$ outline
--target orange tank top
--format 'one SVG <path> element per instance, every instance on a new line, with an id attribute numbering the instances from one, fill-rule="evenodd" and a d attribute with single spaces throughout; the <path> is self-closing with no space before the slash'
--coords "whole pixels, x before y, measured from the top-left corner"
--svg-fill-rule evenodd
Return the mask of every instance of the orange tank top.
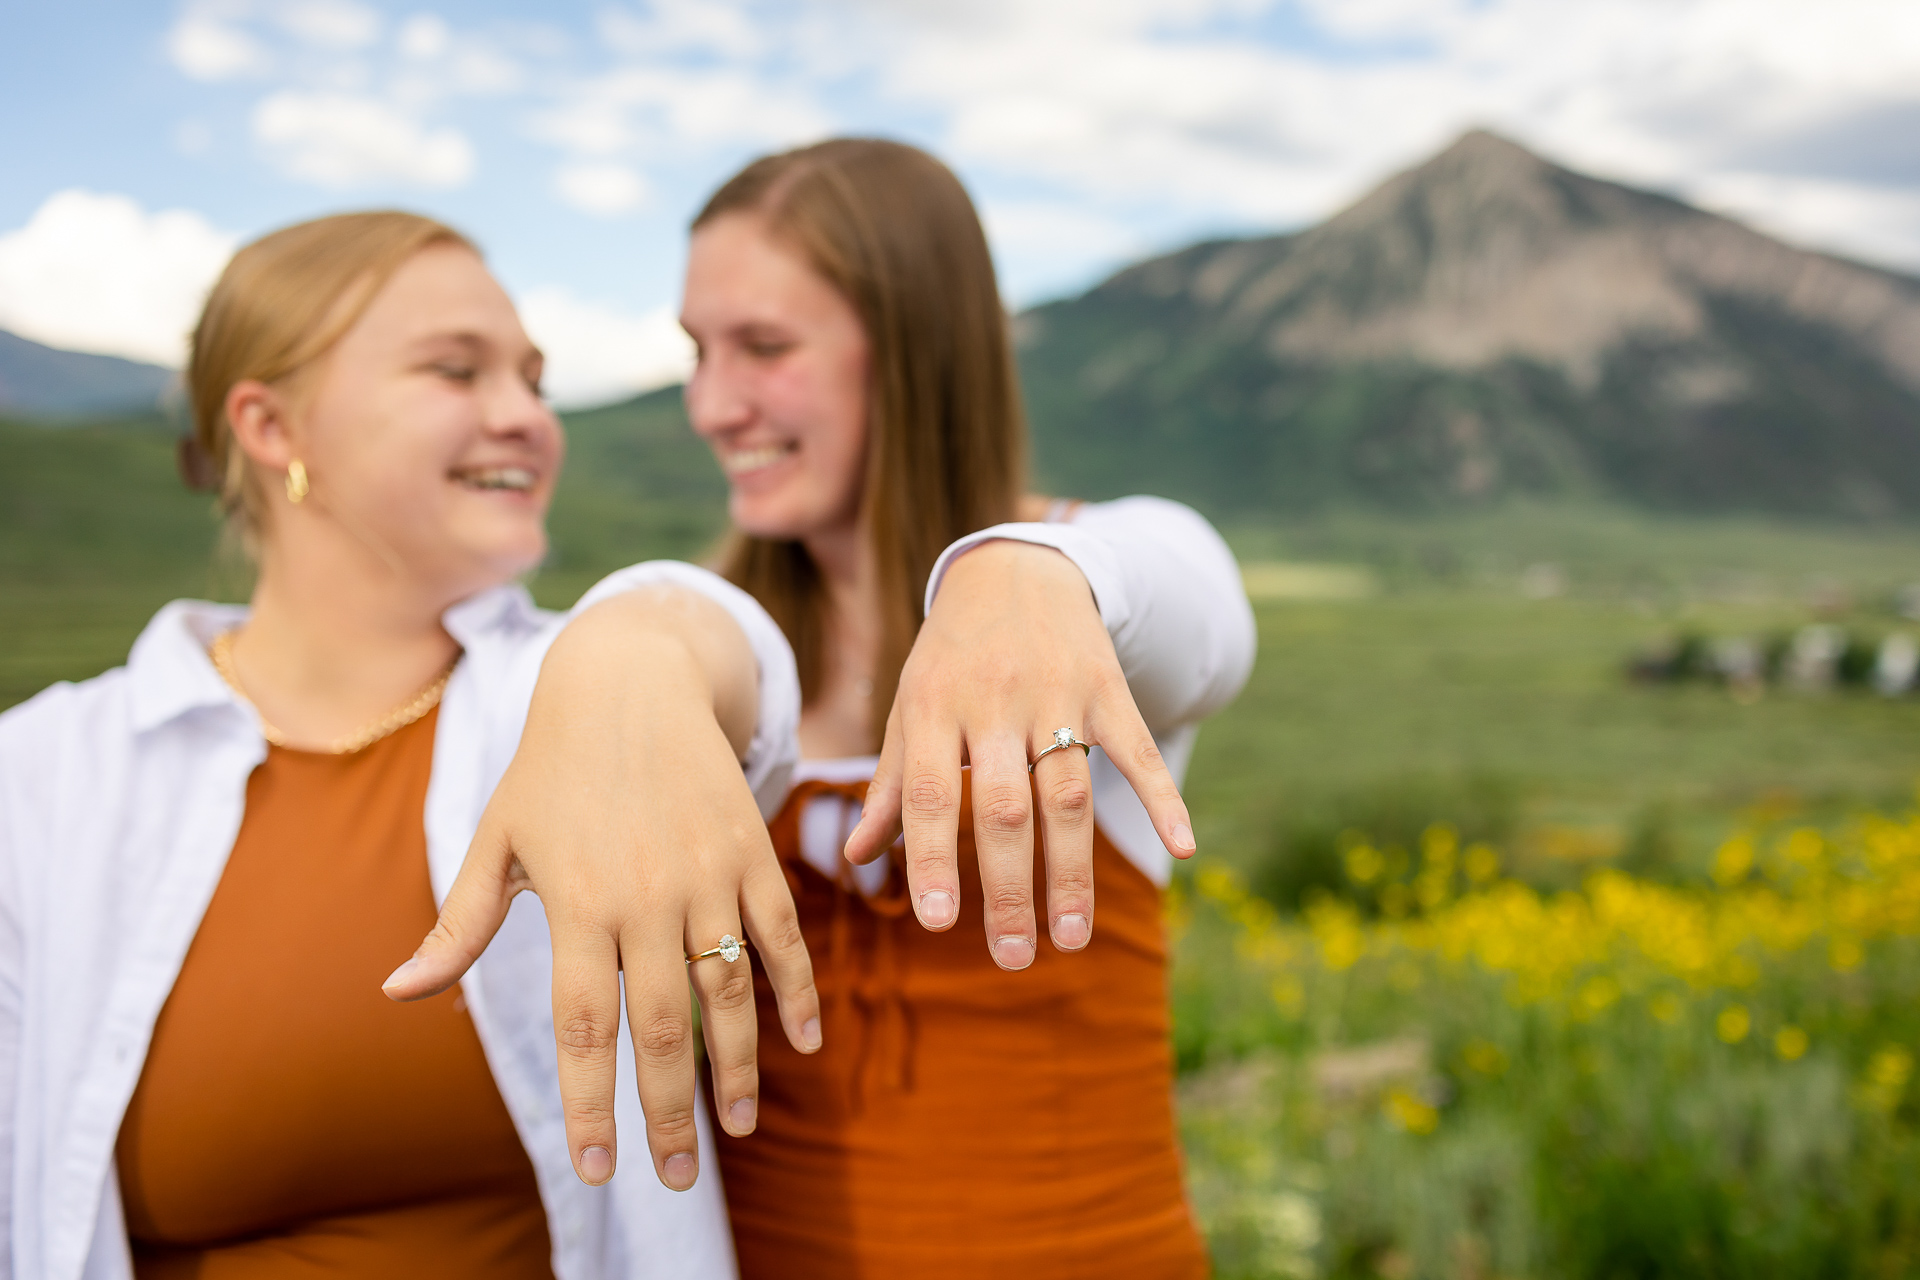
<path id="1" fill-rule="evenodd" d="M 885 887 L 874 899 L 822 875 L 799 855 L 800 813 L 816 795 L 864 796 L 865 785 L 809 781 L 796 787 L 770 829 L 795 897 L 823 1002 L 823 1050 L 809 1058 L 792 1050 L 778 1024 L 770 986 L 757 972 L 761 1089 L 758 1129 L 747 1139 L 717 1138 L 743 1280 L 847 1280 L 858 1277 L 970 1280 L 989 1275 L 1188 1280 L 1208 1274 L 1208 1262 L 1184 1196 L 1173 1109 L 1166 947 L 1159 890 L 1101 834 L 1095 838 L 1096 926 L 1092 943 L 1077 955 L 1054 951 L 1041 924 L 1039 956 L 1027 971 L 1007 974 L 992 963 L 985 941 L 968 797 L 964 788 L 959 846 L 963 905 L 959 923 L 944 934 L 925 931 L 910 912 L 898 850 Z"/>
<path id="2" fill-rule="evenodd" d="M 379 986 L 436 921 L 426 855 L 424 808 L 437 711 L 354 754 L 335 756 L 273 748 L 248 780 L 242 828 L 159 1021 L 115 1150 L 126 1221 L 139 1280 L 302 1280 L 320 1277 L 551 1277 L 549 1238 L 534 1175 L 457 991 L 409 1006 L 390 1002 Z"/>

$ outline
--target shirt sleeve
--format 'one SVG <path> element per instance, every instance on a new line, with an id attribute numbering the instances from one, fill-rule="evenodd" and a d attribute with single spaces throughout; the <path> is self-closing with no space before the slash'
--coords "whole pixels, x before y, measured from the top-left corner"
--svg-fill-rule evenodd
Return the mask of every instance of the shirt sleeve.
<path id="1" fill-rule="evenodd" d="M 696 592 L 723 606 L 746 636 L 758 667 L 758 714 L 753 737 L 743 761 L 743 771 L 764 817 L 771 818 L 784 802 L 799 755 L 798 731 L 801 701 L 797 669 L 790 644 L 770 615 L 747 593 L 708 570 L 679 561 L 649 561 L 620 570 L 603 579 L 583 595 L 570 612 L 570 617 L 612 596 L 646 586 L 673 585 Z"/>
<path id="2" fill-rule="evenodd" d="M 945 549 L 929 578 L 926 601 L 929 610 L 947 567 L 960 555 L 988 540 L 1005 539 L 1052 547 L 1068 557 L 1086 577 L 1146 726 L 1158 737 L 1201 720 L 1231 702 L 1250 676 L 1256 649 L 1256 629 L 1234 556 L 1214 528 L 1192 508 L 1162 498 L 1140 496 L 1082 506 L 1069 523 L 1004 523 L 964 537 Z"/>
<path id="3" fill-rule="evenodd" d="M 24 809 L 15 790 L 29 772 L 20 765 L 31 759 L 26 708 L 16 708 L 10 715 L 0 716 L 0 1280 L 7 1280 L 15 1274 L 13 1218 L 18 1136 L 16 1132 L 22 1044 L 22 892 L 16 864 L 20 834 L 15 828 Z"/>

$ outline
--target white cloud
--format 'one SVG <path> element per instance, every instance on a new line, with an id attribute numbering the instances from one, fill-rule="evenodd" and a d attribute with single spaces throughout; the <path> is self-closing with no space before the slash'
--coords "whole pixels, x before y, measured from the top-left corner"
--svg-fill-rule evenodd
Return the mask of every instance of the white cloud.
<path id="1" fill-rule="evenodd" d="M 596 162 L 563 165 L 555 174 L 556 191 L 563 202 L 576 209 L 596 216 L 613 217 L 637 210 L 645 204 L 649 193 L 644 179 L 628 166 L 617 163 Z"/>
<path id="2" fill-rule="evenodd" d="M 281 24 L 304 44 L 324 49 L 341 50 L 362 48 L 378 40 L 383 20 L 378 12 L 353 0 L 289 0 L 280 6 L 277 15 Z"/>
<path id="3" fill-rule="evenodd" d="M 281 168 L 291 176 L 326 187 L 345 188 L 385 182 L 444 188 L 464 185 L 474 172 L 473 148 L 464 135 L 453 128 L 430 130 L 391 106 L 374 99 L 338 93 L 306 93 L 286 89 L 259 102 L 253 117 L 253 132 Z"/>
<path id="4" fill-rule="evenodd" d="M 671 309 L 663 306 L 641 315 L 583 299 L 563 288 L 540 288 L 526 293 L 519 302 L 520 315 L 530 335 L 547 355 L 546 387 L 553 401 L 564 408 L 598 404 L 685 380 L 693 366 L 693 346 Z"/>
<path id="5" fill-rule="evenodd" d="M 635 137 L 622 104 L 602 97 L 577 100 L 536 115 L 531 123 L 530 134 L 578 155 L 609 155 L 625 150 L 634 143 Z"/>
<path id="6" fill-rule="evenodd" d="M 1731 215 L 1806 246 L 1920 270 L 1920 191 L 1892 190 L 1877 186 L 1765 174 L 1727 173 L 1710 176 L 1693 185 L 1686 194 L 1701 206 Z"/>
<path id="7" fill-rule="evenodd" d="M 1023 306 L 1065 288 L 1086 284 L 1084 277 L 1088 262 L 1111 265 L 1143 250 L 1139 238 L 1119 219 L 1093 211 L 1075 202 L 1022 200 L 989 200 L 982 202 L 980 212 L 1001 278 L 1022 282 L 1006 299 L 1010 306 Z"/>
<path id="8" fill-rule="evenodd" d="M 1319 0 L 618 0 L 555 27 L 400 8 L 387 25 L 366 0 L 186 0 L 168 42 L 175 64 L 195 79 L 268 78 L 254 130 L 284 171 L 333 187 L 388 180 L 457 186 L 472 173 L 470 98 L 510 95 L 519 130 L 554 149 L 562 198 L 602 213 L 626 212 L 645 199 L 637 175 L 698 174 L 701 182 L 745 151 L 792 145 L 834 132 L 891 134 L 925 141 L 992 198 L 1016 293 L 1077 275 L 1149 239 L 1313 222 L 1472 125 L 1489 125 L 1586 170 L 1713 198 L 1768 228 L 1857 253 L 1913 260 L 1920 176 L 1898 139 L 1920 127 L 1920 8 L 1910 0 Z M 1865 137 L 1854 121 L 1875 122 L 1844 173 L 1814 136 Z M 661 190 L 662 204 L 698 193 Z"/>
<path id="9" fill-rule="evenodd" d="M 272 59 L 264 47 L 246 32 L 230 22 L 219 11 L 203 5 L 194 5 L 186 10 L 168 33 L 166 46 L 169 57 L 175 66 L 190 78 L 206 81 L 216 81 L 264 74 L 272 67 Z"/>
<path id="10" fill-rule="evenodd" d="M 0 237 L 0 325 L 37 341 L 64 348 L 112 354 L 177 367 L 184 363 L 187 339 L 207 292 L 237 245 L 235 235 L 216 229 L 198 214 L 183 209 L 148 213 L 129 197 L 76 190 L 61 191 L 42 204 L 25 226 Z"/>
<path id="11" fill-rule="evenodd" d="M 751 59 L 766 51 L 766 24 L 740 6 L 716 0 L 655 0 L 644 17 L 618 9 L 603 10 L 596 23 L 600 34 L 609 46 L 625 55 L 655 58 L 668 53 L 701 53 L 734 60 Z"/>
<path id="12" fill-rule="evenodd" d="M 428 60 L 438 57 L 445 52 L 451 41 L 451 30 L 445 20 L 434 14 L 418 14 L 408 19 L 400 29 L 396 43 L 401 53 L 410 58 Z"/>

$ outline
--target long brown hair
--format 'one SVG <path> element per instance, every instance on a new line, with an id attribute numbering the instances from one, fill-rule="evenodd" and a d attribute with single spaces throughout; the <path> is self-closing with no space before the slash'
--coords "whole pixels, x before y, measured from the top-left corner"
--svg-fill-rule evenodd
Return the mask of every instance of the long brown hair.
<path id="1" fill-rule="evenodd" d="M 463 235 L 436 221 L 397 210 L 333 215 L 279 229 L 243 247 L 231 259 L 211 291 L 194 332 L 186 382 L 195 429 L 181 460 L 190 483 L 217 490 L 230 527 L 249 547 L 257 533 L 265 502 L 243 452 L 235 446 L 225 407 L 227 393 L 240 382 L 284 383 L 311 365 L 347 333 L 395 271 L 420 250 L 435 244 L 451 244 L 479 252 Z"/>
<path id="2" fill-rule="evenodd" d="M 882 606 L 880 654 L 872 676 L 873 736 L 877 745 L 922 614 L 922 599 L 933 564 L 946 545 L 966 534 L 1013 518 L 1024 483 L 1025 425 L 1009 332 L 984 231 L 962 184 L 941 162 L 914 147 L 878 139 L 837 139 L 756 160 L 717 190 L 692 224 L 694 230 L 727 213 L 750 213 L 764 219 L 769 232 L 800 252 L 857 310 L 869 340 L 868 449 L 862 502 L 875 553 Z M 823 679 L 826 598 L 819 570 L 801 542 L 754 538 L 735 532 L 722 554 L 722 573 L 762 602 L 796 649 L 804 699 L 812 699 Z"/>

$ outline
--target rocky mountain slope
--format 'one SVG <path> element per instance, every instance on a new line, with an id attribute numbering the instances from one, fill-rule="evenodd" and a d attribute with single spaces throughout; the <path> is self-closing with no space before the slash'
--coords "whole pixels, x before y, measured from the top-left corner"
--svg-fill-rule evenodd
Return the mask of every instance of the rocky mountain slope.
<path id="1" fill-rule="evenodd" d="M 0 412 L 11 416 L 58 417 L 148 412 L 156 409 L 176 375 L 167 369 L 120 358 L 58 350 L 0 329 Z"/>
<path id="2" fill-rule="evenodd" d="M 1663 508 L 1883 516 L 1920 512 L 1920 280 L 1782 244 L 1739 224 L 1664 196 L 1573 173 L 1491 133 L 1471 132 L 1421 167 L 1395 177 L 1329 221 L 1299 234 L 1206 243 L 1126 269 L 1084 295 L 1023 314 L 1017 329 L 1042 481 L 1059 490 L 1098 496 L 1146 487 L 1190 499 L 1214 511 L 1296 511 L 1356 500 L 1404 507 L 1486 502 L 1505 494 L 1580 494 Z"/>

